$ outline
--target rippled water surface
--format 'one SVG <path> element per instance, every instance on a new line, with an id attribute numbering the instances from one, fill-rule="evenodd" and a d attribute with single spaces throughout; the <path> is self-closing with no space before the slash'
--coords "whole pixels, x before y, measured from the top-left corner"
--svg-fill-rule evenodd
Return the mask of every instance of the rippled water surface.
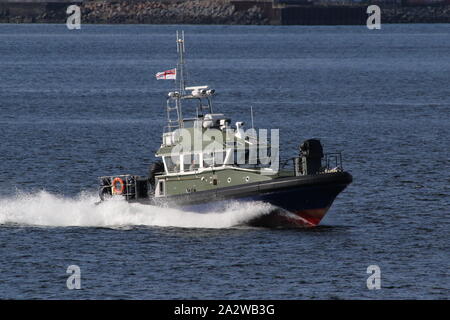
<path id="1" fill-rule="evenodd" d="M 369 30 L 361 26 L 338 27 L 156 26 L 83 26 L 81 31 L 68 31 L 64 25 L 0 25 L 0 258 L 0 298 L 90 298 L 158 299 L 183 298 L 224 299 L 397 298 L 449 299 L 450 295 L 449 267 L 450 141 L 450 25 L 383 25 L 382 30 Z M 145 174 L 159 145 L 165 118 L 165 94 L 174 87 L 172 81 L 155 81 L 154 73 L 175 67 L 176 54 L 174 37 L 176 28 L 185 30 L 190 84 L 207 84 L 217 90 L 215 110 L 250 124 L 250 105 L 254 109 L 256 127 L 280 129 L 283 156 L 294 156 L 299 142 L 312 137 L 320 138 L 327 151 L 343 151 L 345 168 L 354 175 L 354 183 L 338 197 L 321 226 L 313 229 L 267 229 L 246 227 L 244 222 L 267 211 L 265 203 L 254 203 L 247 206 L 231 203 L 225 212 L 196 213 L 116 202 L 95 206 L 97 176 L 118 173 Z M 74 263 L 81 268 L 82 290 L 66 289 L 66 268 Z M 380 266 L 382 290 L 367 290 L 367 266 Z"/>

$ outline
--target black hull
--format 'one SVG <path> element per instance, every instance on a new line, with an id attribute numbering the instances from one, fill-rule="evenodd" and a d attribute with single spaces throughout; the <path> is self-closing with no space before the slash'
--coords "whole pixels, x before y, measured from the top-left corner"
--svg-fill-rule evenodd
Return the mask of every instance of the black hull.
<path id="1" fill-rule="evenodd" d="M 268 203 L 276 207 L 271 213 L 252 220 L 249 224 L 256 226 L 266 226 L 270 227 L 290 225 L 313 226 L 319 224 L 337 196 L 341 192 L 352 182 L 352 176 L 346 172 L 332 173 L 281 178 L 266 182 L 251 183 L 243 185 L 172 196 L 168 196 L 163 198 L 141 199 L 137 202 L 156 205 L 173 206 L 193 210 L 201 208 L 205 203 L 212 204 L 228 200 L 249 201 L 260 201 Z"/>

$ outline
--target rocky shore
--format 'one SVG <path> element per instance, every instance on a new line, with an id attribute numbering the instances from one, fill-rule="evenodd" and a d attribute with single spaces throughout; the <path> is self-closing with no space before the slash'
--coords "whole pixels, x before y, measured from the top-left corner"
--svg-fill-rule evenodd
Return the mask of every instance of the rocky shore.
<path id="1" fill-rule="evenodd" d="M 83 4 L 84 21 L 88 23 L 129 23 L 152 24 L 268 24 L 268 20 L 263 14 L 262 10 L 256 6 L 244 11 L 237 11 L 234 5 L 226 0 L 217 0 L 213 1 L 203 0 L 193 0 L 195 1 L 177 2 L 139 2 L 137 3 L 122 1 L 120 3 L 112 4 L 106 1 Z"/>
<path id="2" fill-rule="evenodd" d="M 432 6 L 428 7 L 410 7 L 388 8 L 381 8 L 381 17 L 382 23 L 450 23 L 450 6 Z"/>
<path id="3" fill-rule="evenodd" d="M 256 25 L 269 24 L 283 24 L 283 10 L 289 10 L 289 8 L 279 9 L 262 6 L 255 1 L 255 5 L 247 5 L 247 7 L 237 7 L 232 0 L 196 0 L 188 1 L 178 0 L 150 1 L 138 1 L 86 1 L 81 5 L 82 23 L 103 24 L 244 24 Z M 450 6 L 412 7 L 381 7 L 382 13 L 381 17 L 382 23 L 450 23 Z M 17 15 L 4 8 L 0 10 L 0 23 L 28 23 L 32 22 L 45 23 L 64 23 L 67 17 L 64 6 L 57 8 L 47 8 L 38 14 L 28 15 Z M 361 7 L 361 22 L 366 20 L 365 8 Z M 306 22 L 300 19 L 292 24 L 310 24 L 310 21 Z M 305 6 L 299 10 L 305 10 L 306 14 L 312 9 Z"/>

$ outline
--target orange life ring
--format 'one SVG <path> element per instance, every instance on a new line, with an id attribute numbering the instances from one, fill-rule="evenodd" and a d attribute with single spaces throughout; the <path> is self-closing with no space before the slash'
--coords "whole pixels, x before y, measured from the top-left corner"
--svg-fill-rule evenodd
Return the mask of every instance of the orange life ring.
<path id="1" fill-rule="evenodd" d="M 113 179 L 112 185 L 113 193 L 118 195 L 122 194 L 125 188 L 125 186 L 124 182 L 121 178 L 117 177 Z M 120 185 L 120 189 L 116 187 L 117 183 L 121 184 Z"/>

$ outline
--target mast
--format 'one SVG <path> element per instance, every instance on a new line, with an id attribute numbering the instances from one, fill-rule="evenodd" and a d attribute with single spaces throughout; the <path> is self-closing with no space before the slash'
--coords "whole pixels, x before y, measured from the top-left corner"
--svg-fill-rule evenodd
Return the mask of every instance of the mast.
<path id="1" fill-rule="evenodd" d="M 178 64 L 177 62 L 177 77 L 179 73 L 178 82 L 180 95 L 183 96 L 185 92 L 185 88 L 184 69 L 184 55 L 185 51 L 184 40 L 184 30 L 183 30 L 180 35 L 178 31 L 176 32 L 177 40 Z"/>
<path id="2" fill-rule="evenodd" d="M 177 49 L 178 55 L 177 70 L 177 79 L 179 87 L 179 94 L 176 100 L 176 104 L 177 108 L 179 128 L 183 127 L 183 119 L 181 103 L 181 99 L 185 94 L 185 90 L 184 67 L 184 55 L 185 51 L 184 40 L 184 30 L 181 31 L 181 36 L 178 31 L 178 29 L 176 33 L 177 41 Z"/>
<path id="3" fill-rule="evenodd" d="M 166 108 L 167 112 L 167 124 L 164 128 L 164 136 L 175 129 L 184 127 L 184 124 L 182 108 L 182 101 L 185 99 L 199 99 L 199 104 L 197 107 L 197 118 L 199 118 L 199 110 L 203 116 L 205 108 L 209 114 L 213 114 L 211 96 L 215 93 L 215 89 L 211 89 L 207 86 L 198 86 L 186 87 L 185 72 L 185 46 L 184 31 L 176 31 L 176 38 L 178 58 L 176 70 L 175 87 L 175 91 L 168 93 L 167 104 Z M 203 104 L 202 99 L 207 99 L 207 105 Z M 185 94 L 187 89 L 191 93 Z"/>

